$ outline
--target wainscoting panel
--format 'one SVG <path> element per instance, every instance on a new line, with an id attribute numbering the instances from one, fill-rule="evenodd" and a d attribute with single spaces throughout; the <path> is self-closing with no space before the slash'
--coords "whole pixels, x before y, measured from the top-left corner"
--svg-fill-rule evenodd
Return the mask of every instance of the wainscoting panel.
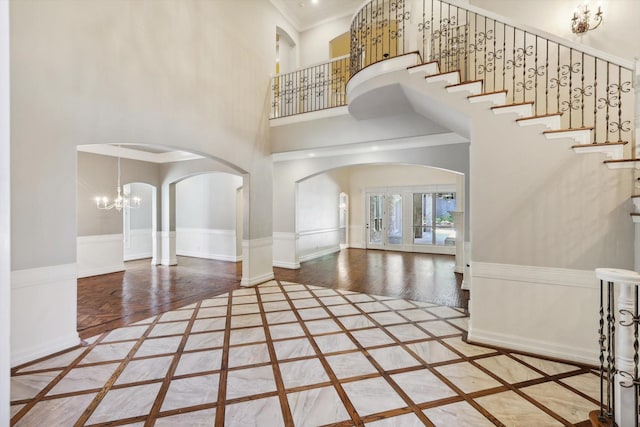
<path id="1" fill-rule="evenodd" d="M 61 265 L 13 271 L 11 275 L 11 366 L 15 366 L 65 349 L 79 344 L 80 340 L 76 330 L 77 296 L 77 271 L 76 264 Z"/>
<path id="2" fill-rule="evenodd" d="M 127 261 L 140 259 L 151 258 L 153 254 L 152 252 L 153 242 L 152 229 L 134 229 L 130 231 L 129 238 L 129 247 L 124 246 L 124 260 Z"/>
<path id="3" fill-rule="evenodd" d="M 237 262 L 242 260 L 242 254 L 236 253 L 236 234 L 235 230 L 206 229 L 190 228 L 177 228 L 176 233 L 176 251 L 177 255 L 188 256 L 216 260 Z"/>
<path id="4" fill-rule="evenodd" d="M 77 270 L 79 278 L 111 273 L 120 271 L 124 271 L 123 234 L 77 236 Z"/>
<path id="5" fill-rule="evenodd" d="M 470 342 L 481 343 L 567 360 L 596 365 L 598 361 L 598 339 L 599 283 L 593 271 L 473 262 L 471 271 L 473 284 L 470 303 L 471 321 L 468 338 Z"/>

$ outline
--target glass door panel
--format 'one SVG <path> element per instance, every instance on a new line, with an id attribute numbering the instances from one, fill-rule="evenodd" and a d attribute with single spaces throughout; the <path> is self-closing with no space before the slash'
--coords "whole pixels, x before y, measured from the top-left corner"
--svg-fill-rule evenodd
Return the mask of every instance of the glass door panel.
<path id="1" fill-rule="evenodd" d="M 382 246 L 384 244 L 383 239 L 383 222 L 384 200 L 385 198 L 383 194 L 369 194 L 368 201 L 369 214 L 368 221 L 368 246 L 374 246 L 378 245 Z"/>
<path id="2" fill-rule="evenodd" d="M 452 216 L 449 211 L 456 211 L 456 197 L 455 193 L 437 193 L 435 199 L 435 236 L 436 240 L 435 244 L 440 245 L 455 245 L 455 240 L 456 234 Z"/>
<path id="3" fill-rule="evenodd" d="M 429 245 L 434 243 L 433 212 L 433 195 L 430 193 L 413 193 L 413 243 L 419 245 Z"/>
<path id="4" fill-rule="evenodd" d="M 385 223 L 386 227 L 386 231 L 387 243 L 391 245 L 399 245 L 403 243 L 402 220 L 402 194 L 390 194 L 388 197 L 388 208 L 386 212 L 386 219 Z"/>

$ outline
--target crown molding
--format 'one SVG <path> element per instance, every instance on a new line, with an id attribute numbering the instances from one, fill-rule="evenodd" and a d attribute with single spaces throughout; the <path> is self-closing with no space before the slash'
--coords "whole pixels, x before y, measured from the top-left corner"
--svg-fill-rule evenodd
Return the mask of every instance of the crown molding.
<path id="1" fill-rule="evenodd" d="M 115 146 L 107 144 L 92 144 L 90 145 L 80 145 L 76 147 L 78 151 L 102 155 L 156 163 L 167 163 L 199 159 L 205 158 L 195 154 L 182 151 L 170 151 L 162 153 L 154 153 L 138 150 L 126 148 L 125 146 Z"/>

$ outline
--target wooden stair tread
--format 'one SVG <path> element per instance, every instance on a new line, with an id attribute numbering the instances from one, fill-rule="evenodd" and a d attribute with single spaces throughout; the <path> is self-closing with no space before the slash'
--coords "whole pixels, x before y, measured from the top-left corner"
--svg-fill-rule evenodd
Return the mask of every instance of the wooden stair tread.
<path id="1" fill-rule="evenodd" d="M 529 101 L 527 102 L 515 103 L 502 105 L 498 106 L 491 107 L 491 109 L 496 109 L 512 107 L 516 106 L 533 105 L 534 103 L 533 101 Z"/>
<path id="2" fill-rule="evenodd" d="M 640 198 L 640 195 L 632 195 L 631 197 L 632 199 L 635 198 Z"/>
<path id="3" fill-rule="evenodd" d="M 581 127 L 579 128 L 564 129 L 554 130 L 547 130 L 542 132 L 545 133 L 560 133 L 564 132 L 581 131 L 586 130 L 590 131 L 593 130 L 593 127 Z M 605 143 L 608 144 L 610 143 Z"/>
<path id="4" fill-rule="evenodd" d="M 548 114 L 538 115 L 535 116 L 523 117 L 516 119 L 516 121 L 520 121 L 536 119 L 541 118 L 558 116 L 562 116 L 562 113 L 552 113 Z"/>
<path id="5" fill-rule="evenodd" d="M 407 70 L 414 68 L 417 68 L 422 66 L 431 64 L 435 64 L 439 65 L 439 62 L 436 60 L 432 61 L 431 61 L 415 65 L 407 67 Z"/>
<path id="6" fill-rule="evenodd" d="M 632 159 L 626 159 L 608 160 L 603 161 L 606 163 L 615 163 L 634 162 L 640 162 L 640 158 L 636 158 Z"/>
<path id="7" fill-rule="evenodd" d="M 471 95 L 467 96 L 467 98 L 473 98 L 478 97 L 504 93 L 505 94 L 509 92 L 506 90 L 501 90 L 499 91 L 487 92 L 479 94 Z M 496 107 L 491 107 L 494 108 Z"/>
<path id="8" fill-rule="evenodd" d="M 453 71 L 443 72 L 435 74 L 429 75 L 430 76 L 425 76 L 425 79 L 451 74 L 456 73 L 459 75 L 460 75 L 460 71 L 459 70 L 455 70 Z"/>
<path id="9" fill-rule="evenodd" d="M 597 143 L 583 144 L 573 145 L 572 148 L 582 148 L 608 146 L 621 145 L 625 145 L 629 142 L 623 141 L 621 142 L 615 142 Z"/>
<path id="10" fill-rule="evenodd" d="M 483 83 L 483 80 L 473 80 L 471 81 L 467 81 L 455 84 L 453 84 L 445 86 L 445 88 L 449 88 L 461 86 L 469 84 L 479 83 Z"/>

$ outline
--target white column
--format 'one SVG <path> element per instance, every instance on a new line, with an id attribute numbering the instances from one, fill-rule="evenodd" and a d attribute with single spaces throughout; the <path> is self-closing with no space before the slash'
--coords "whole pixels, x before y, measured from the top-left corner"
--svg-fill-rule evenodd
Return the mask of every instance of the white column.
<path id="1" fill-rule="evenodd" d="M 10 264 L 10 159 L 10 114 L 9 55 L 9 1 L 0 2 L 0 230 L 4 230 L 0 234 L 0 425 L 9 425 L 10 413 L 9 403 L 10 399 L 10 315 L 11 311 Z"/>
<path id="2" fill-rule="evenodd" d="M 455 230 L 456 234 L 455 243 L 456 250 L 455 251 L 455 258 L 456 262 L 455 267 L 455 272 L 460 273 L 465 273 L 464 241 L 464 212 L 460 211 L 449 211 L 453 218 L 454 222 Z"/>
<path id="3" fill-rule="evenodd" d="M 635 313 L 634 293 L 637 285 L 622 283 L 617 286 L 617 304 L 615 313 L 618 318 L 616 325 L 616 368 L 619 372 L 623 371 L 633 375 L 634 373 L 634 350 L 633 346 L 634 338 L 634 329 L 633 325 L 627 326 L 621 326 L 626 322 L 631 322 L 631 314 L 622 314 L 626 312 Z M 615 377 L 615 395 L 617 400 L 616 404 L 615 419 L 618 426 L 623 427 L 628 427 L 635 426 L 635 419 L 634 408 L 638 407 L 637 396 L 635 387 L 623 387 L 621 384 L 633 382 L 630 378 L 617 374 Z"/>
<path id="4" fill-rule="evenodd" d="M 175 205 L 176 201 L 175 194 L 175 182 L 162 186 L 161 202 L 162 206 L 162 216 L 161 247 L 161 264 L 165 266 L 177 265 L 176 250 L 176 220 L 175 216 L 176 214 Z"/>
<path id="5" fill-rule="evenodd" d="M 265 158 L 255 162 L 251 175 L 243 175 L 243 194 L 244 200 L 243 213 L 244 217 L 243 232 L 243 257 L 241 286 L 253 286 L 274 279 L 273 267 L 273 236 L 273 217 L 272 213 L 273 199 L 273 180 L 270 159 Z"/>
<path id="6" fill-rule="evenodd" d="M 640 156 L 640 62 L 636 59 L 635 66 L 635 102 L 634 119 L 635 125 L 633 137 L 634 139 L 633 143 L 635 148 L 635 154 L 634 152 L 636 158 Z"/>

